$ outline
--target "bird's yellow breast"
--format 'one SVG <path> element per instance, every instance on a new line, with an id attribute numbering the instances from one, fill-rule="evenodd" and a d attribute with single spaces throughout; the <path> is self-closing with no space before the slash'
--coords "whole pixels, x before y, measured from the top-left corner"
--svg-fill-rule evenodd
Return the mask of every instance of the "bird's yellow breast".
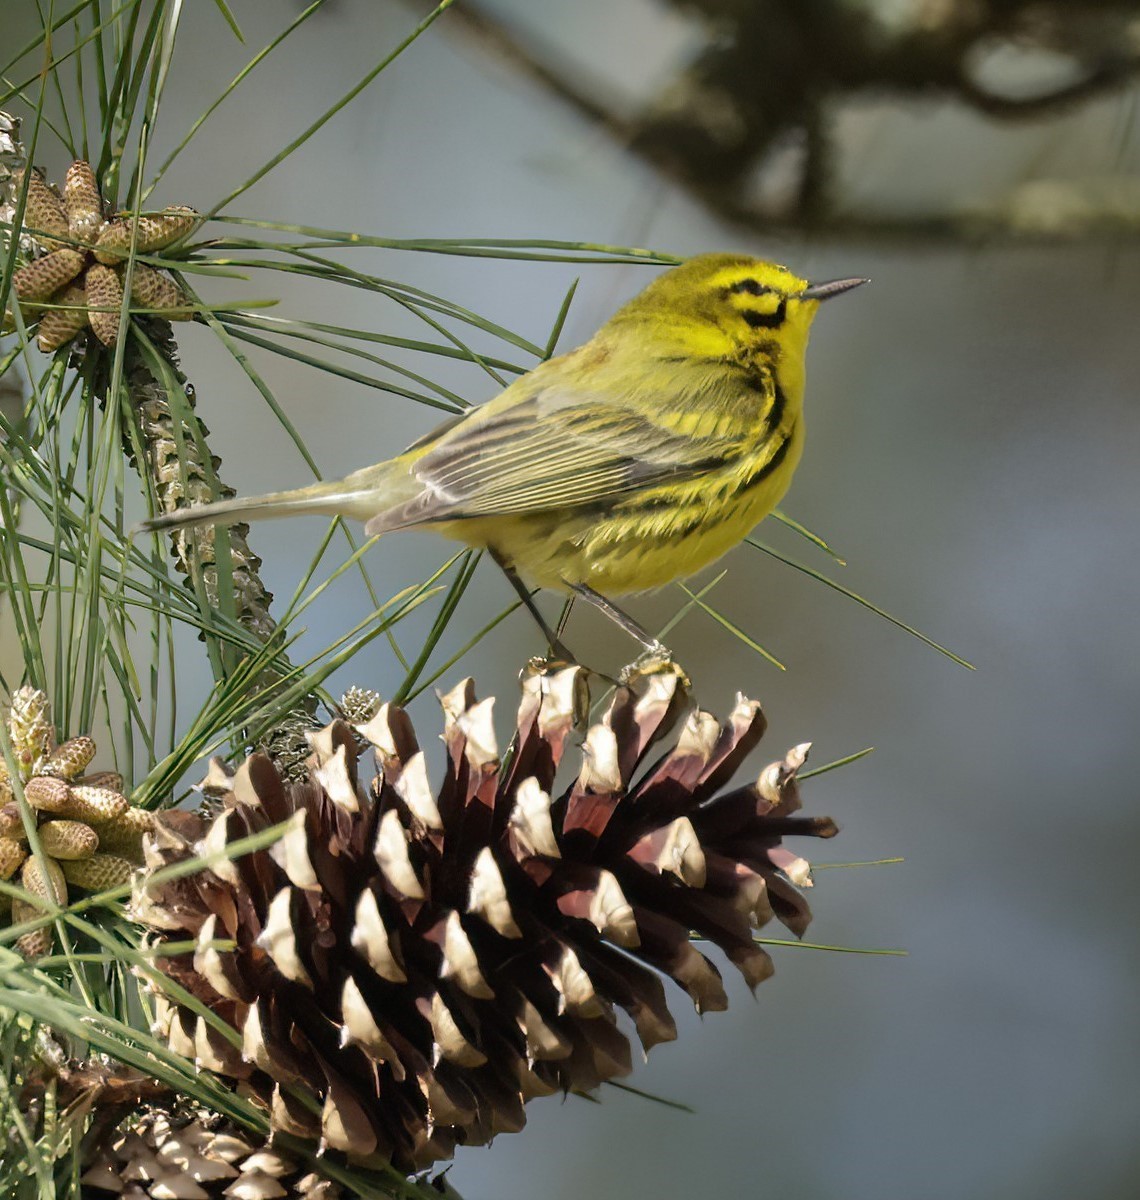
<path id="1" fill-rule="evenodd" d="M 440 534 L 472 545 L 491 546 L 531 584 L 558 590 L 582 582 L 602 593 L 618 595 L 651 590 L 698 572 L 739 543 L 779 502 L 787 490 L 802 453 L 804 424 L 798 414 L 777 439 L 769 439 L 738 460 L 699 479 L 665 485 L 612 504 L 607 510 L 588 513 L 553 510 L 539 514 L 441 523 L 435 527 Z"/>

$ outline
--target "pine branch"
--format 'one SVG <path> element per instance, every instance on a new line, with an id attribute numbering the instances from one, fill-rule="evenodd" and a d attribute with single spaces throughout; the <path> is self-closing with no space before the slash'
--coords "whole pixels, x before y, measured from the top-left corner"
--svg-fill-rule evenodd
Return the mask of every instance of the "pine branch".
<path id="1" fill-rule="evenodd" d="M 124 357 L 125 403 L 133 425 L 123 433 L 127 458 L 154 497 L 156 510 L 163 513 L 237 494 L 217 476 L 222 460 L 208 451 L 208 428 L 194 410 L 195 392 L 180 367 L 172 328 L 168 322 L 152 319 L 136 322 L 135 335 L 127 340 Z M 269 610 L 273 599 L 259 575 L 262 560 L 250 549 L 247 539 L 248 524 L 228 526 L 203 526 L 173 531 L 170 540 L 174 565 L 192 587 L 200 587 L 206 611 L 232 611 L 233 617 L 262 643 L 267 643 L 278 628 Z M 317 727 L 318 696 L 310 694 L 297 701 L 293 711 L 278 720 L 264 747 L 285 775 L 297 776 L 310 749 L 304 733 Z M 267 688 L 282 679 L 279 669 L 262 671 L 255 682 Z M 232 648 L 223 648 L 221 657 L 232 656 Z"/>
<path id="2" fill-rule="evenodd" d="M 161 356 L 162 372 L 150 361 L 139 338 L 132 337 L 125 348 L 124 369 L 128 407 L 143 452 L 140 464 L 128 431 L 124 439 L 129 460 L 152 489 L 158 512 L 166 513 L 194 504 L 235 495 L 236 490 L 217 479 L 221 460 L 207 452 L 208 429 L 194 411 L 194 390 L 181 370 L 171 326 L 162 320 L 146 322 L 149 345 Z M 261 560 L 250 548 L 245 533 L 247 525 L 229 527 L 221 538 L 213 526 L 177 531 L 170 537 L 175 568 L 189 580 L 200 578 L 210 606 L 221 607 L 223 576 L 235 597 L 238 621 L 264 643 L 277 628 L 269 610 L 272 597 L 259 576 Z M 174 405 L 171 396 L 171 383 L 175 381 L 183 397 Z"/>

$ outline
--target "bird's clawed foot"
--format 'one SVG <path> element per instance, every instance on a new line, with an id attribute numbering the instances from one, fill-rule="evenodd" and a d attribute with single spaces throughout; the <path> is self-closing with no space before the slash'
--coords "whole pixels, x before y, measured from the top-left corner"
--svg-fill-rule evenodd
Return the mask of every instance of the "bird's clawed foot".
<path id="1" fill-rule="evenodd" d="M 635 680 L 657 675 L 673 675 L 685 690 L 691 686 L 688 676 L 676 662 L 670 650 L 612 602 L 584 583 L 566 580 L 566 585 L 574 595 L 581 597 L 604 614 L 644 647 L 643 654 L 622 669 L 617 679 L 587 667 L 583 669 L 616 687 L 631 685 Z M 532 594 L 511 565 L 492 548 L 490 553 L 546 637 L 548 645 L 547 655 L 531 658 L 522 675 L 539 675 L 552 674 L 569 666 L 582 665 L 561 640 L 562 628 L 569 611 L 568 604 L 556 629 L 552 629 L 537 607 Z"/>
<path id="2" fill-rule="evenodd" d="M 637 689 L 639 683 L 657 676 L 672 678 L 683 691 L 691 689 L 691 682 L 686 672 L 676 661 L 667 647 L 659 644 L 652 648 L 648 648 L 637 659 L 623 667 L 616 678 L 594 668 L 585 666 L 571 656 L 567 658 L 553 655 L 537 655 L 530 658 L 520 674 L 521 681 L 535 676 L 550 677 L 572 668 L 576 668 L 583 683 L 590 677 L 600 680 L 614 688 L 625 687 Z"/>
<path id="3" fill-rule="evenodd" d="M 676 676 L 682 687 L 688 690 L 691 686 L 691 681 L 682 667 L 677 663 L 668 647 L 658 641 L 649 647 L 635 660 L 623 668 L 619 674 L 619 683 L 624 686 L 630 686 L 638 679 L 656 675 L 671 675 Z"/>
<path id="4" fill-rule="evenodd" d="M 544 655 L 536 655 L 529 658 L 522 674 L 530 675 L 544 675 L 553 674 L 572 666 L 580 666 L 576 659 L 568 653 L 564 653 L 565 647 L 560 647 L 561 652 L 550 651 Z"/>

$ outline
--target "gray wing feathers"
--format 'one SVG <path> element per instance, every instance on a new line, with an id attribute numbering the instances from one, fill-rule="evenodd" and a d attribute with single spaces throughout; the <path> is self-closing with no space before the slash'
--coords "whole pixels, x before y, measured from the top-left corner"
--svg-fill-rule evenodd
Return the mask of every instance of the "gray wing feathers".
<path id="1" fill-rule="evenodd" d="M 671 478 L 689 478 L 722 462 L 734 449 L 722 439 L 697 439 L 679 435 L 624 405 L 612 403 L 602 407 L 590 397 L 538 393 L 504 411 L 485 416 L 480 409 L 448 430 L 410 469 L 423 488 L 417 495 L 374 516 L 365 527 L 369 535 L 429 522 L 595 505 Z"/>

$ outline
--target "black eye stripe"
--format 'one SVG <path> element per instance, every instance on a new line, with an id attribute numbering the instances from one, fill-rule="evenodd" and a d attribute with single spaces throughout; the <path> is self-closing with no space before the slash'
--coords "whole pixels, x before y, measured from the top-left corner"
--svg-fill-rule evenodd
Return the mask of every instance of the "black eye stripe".
<path id="1" fill-rule="evenodd" d="M 776 310 L 770 313 L 759 312 L 754 310 L 743 310 L 742 315 L 747 324 L 753 328 L 775 328 L 781 325 L 786 319 L 786 299 L 782 298 Z"/>
<path id="2" fill-rule="evenodd" d="M 752 295 L 759 295 L 769 293 L 772 289 L 751 278 L 745 278 L 734 283 L 727 289 L 730 294 L 746 293 Z"/>

